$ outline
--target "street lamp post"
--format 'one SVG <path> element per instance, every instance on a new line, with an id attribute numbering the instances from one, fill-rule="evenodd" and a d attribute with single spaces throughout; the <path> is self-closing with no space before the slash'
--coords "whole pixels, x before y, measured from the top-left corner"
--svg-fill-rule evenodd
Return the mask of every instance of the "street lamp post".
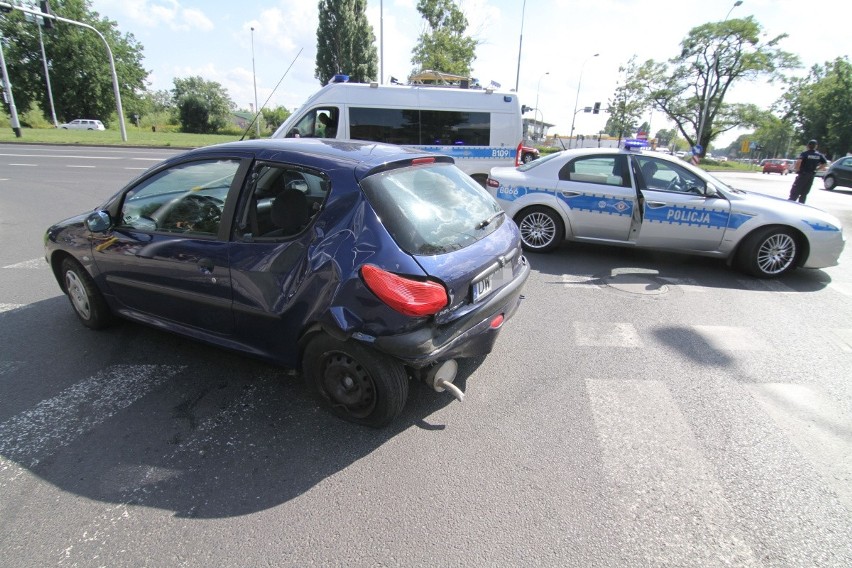
<path id="1" fill-rule="evenodd" d="M 258 103 L 256 82 L 255 61 L 254 43 L 253 39 L 254 33 L 254 27 L 251 27 L 251 37 L 252 57 L 253 79 L 254 89 L 255 111 L 256 116 L 259 116 L 260 110 L 258 107 Z M 260 121 L 256 119 L 255 121 L 256 131 L 258 138 L 260 137 Z"/>
<path id="2" fill-rule="evenodd" d="M 591 56 L 584 61 L 581 67 L 581 72 L 579 77 L 576 97 L 575 101 L 574 114 L 573 114 L 571 130 L 569 137 L 569 148 L 573 142 L 573 136 L 578 104 L 583 72 L 586 63 L 591 59 L 599 56 L 599 52 Z"/>
<path id="3" fill-rule="evenodd" d="M 536 101 L 535 106 L 536 112 L 534 116 L 538 116 L 539 112 L 539 98 L 540 86 L 541 80 L 545 77 L 543 76 L 549 75 L 549 72 L 545 72 L 540 78 L 538 82 L 537 89 Z M 541 125 L 536 129 L 539 130 L 539 135 L 537 136 L 537 140 L 540 139 L 540 133 Z M 543 113 L 541 113 L 542 117 L 543 122 Z"/>
<path id="4" fill-rule="evenodd" d="M 519 50 L 517 66 L 516 79 L 515 92 L 517 92 L 519 87 L 519 77 L 521 61 L 521 57 L 523 37 L 523 31 L 526 0 L 524 0 L 522 7 L 522 16 L 520 33 L 519 46 Z"/>

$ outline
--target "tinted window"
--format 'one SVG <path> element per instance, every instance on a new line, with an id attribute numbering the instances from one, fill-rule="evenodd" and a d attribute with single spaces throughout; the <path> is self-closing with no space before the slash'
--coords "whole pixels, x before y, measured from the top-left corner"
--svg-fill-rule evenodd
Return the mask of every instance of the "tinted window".
<path id="1" fill-rule="evenodd" d="M 361 184 L 369 201 L 399 246 L 408 253 L 426 255 L 441 254 L 464 248 L 492 232 L 505 221 L 505 216 L 492 217 L 502 211 L 497 202 L 478 184 L 454 165 L 420 166 L 386 171 L 366 178 Z M 480 223 L 491 217 L 493 221 L 478 229 Z"/>
<path id="2" fill-rule="evenodd" d="M 490 141 L 490 114 L 486 112 L 472 112 L 433 110 L 370 108 L 351 107 L 349 111 L 350 125 L 350 136 L 354 139 L 377 141 L 405 145 L 488 145 Z"/>
<path id="3" fill-rule="evenodd" d="M 218 231 L 221 215 L 228 192 L 239 165 L 238 160 L 217 160 L 181 164 L 158 173 L 139 184 L 126 194 L 122 208 L 120 221 L 121 225 L 139 230 L 216 235 Z"/>

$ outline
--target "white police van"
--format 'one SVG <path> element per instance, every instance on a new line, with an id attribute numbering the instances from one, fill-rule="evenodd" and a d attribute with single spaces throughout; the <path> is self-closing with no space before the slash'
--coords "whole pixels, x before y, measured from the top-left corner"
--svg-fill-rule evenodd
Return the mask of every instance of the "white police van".
<path id="1" fill-rule="evenodd" d="M 375 141 L 415 147 L 419 149 L 448 155 L 454 158 L 458 167 L 484 185 L 492 166 L 516 166 L 522 139 L 522 115 L 517 93 L 497 91 L 491 88 L 457 86 L 411 85 L 337 82 L 333 80 L 312 96 L 276 130 L 272 137 L 318 137 Z"/>

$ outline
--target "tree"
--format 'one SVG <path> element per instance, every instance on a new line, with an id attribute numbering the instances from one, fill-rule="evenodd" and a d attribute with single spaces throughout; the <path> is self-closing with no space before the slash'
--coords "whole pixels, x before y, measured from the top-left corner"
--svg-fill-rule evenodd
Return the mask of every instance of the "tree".
<path id="1" fill-rule="evenodd" d="M 54 105 L 58 119 L 62 122 L 80 118 L 98 118 L 105 122 L 117 110 L 108 55 L 103 41 L 91 30 L 58 21 L 52 30 L 43 30 L 43 40 L 48 62 Z M 50 108 L 36 22 L 28 20 L 22 12 L 16 10 L 0 18 L 0 34 L 3 38 L 8 72 L 13 85 L 16 105 L 20 108 L 29 108 L 36 102 L 43 111 Z M 89 0 L 51 0 L 51 11 L 57 16 L 91 25 L 104 36 L 113 53 L 123 109 L 129 114 L 139 111 L 141 98 L 148 73 L 142 66 L 142 47 L 131 34 L 121 35 L 117 29 L 117 23 L 101 17 L 92 10 Z"/>
<path id="2" fill-rule="evenodd" d="M 317 30 L 317 52 L 315 76 L 323 86 L 336 74 L 348 74 L 352 82 L 370 82 L 378 77 L 378 58 L 373 30 L 366 17 L 366 0 L 320 0 L 318 5 L 319 13 L 319 22 Z"/>
<path id="3" fill-rule="evenodd" d="M 648 105 L 647 98 L 643 92 L 641 85 L 637 84 L 632 78 L 636 71 L 635 56 L 629 60 L 627 64 L 619 68 L 619 73 L 624 74 L 623 83 L 618 86 L 613 96 L 608 102 L 610 115 L 605 126 L 605 130 L 609 136 L 618 136 L 620 145 L 621 139 L 637 131 L 637 121 L 644 112 Z"/>
<path id="4" fill-rule="evenodd" d="M 821 65 L 814 66 L 807 77 L 788 81 L 788 90 L 780 102 L 782 107 L 786 109 L 786 116 L 796 125 L 798 142 L 804 143 L 811 139 L 818 139 L 820 146 L 820 150 L 832 156 L 842 155 L 852 150 L 852 64 L 844 57 Z"/>
<path id="5" fill-rule="evenodd" d="M 776 47 L 786 33 L 763 42 L 761 33 L 762 27 L 751 17 L 707 23 L 692 29 L 681 43 L 682 49 L 680 55 L 669 60 L 667 64 L 649 60 L 637 68 L 631 78 L 631 83 L 642 89 L 654 108 L 661 110 L 672 120 L 691 146 L 701 144 L 704 153 L 714 139 L 728 130 L 750 124 L 754 114 L 754 106 L 725 104 L 724 99 L 732 85 L 739 81 L 752 80 L 764 77 L 771 81 L 780 77 L 781 70 L 796 68 L 799 64 L 797 57 Z"/>
<path id="6" fill-rule="evenodd" d="M 212 133 L 229 123 L 230 112 L 237 107 L 231 100 L 227 92 L 219 83 L 205 80 L 199 76 L 185 78 L 175 78 L 172 95 L 177 107 L 182 130 L 186 132 L 201 133 Z"/>
<path id="7" fill-rule="evenodd" d="M 291 114 L 284 106 L 279 106 L 273 109 L 262 109 L 262 119 L 267 129 L 276 130 Z"/>
<path id="8" fill-rule="evenodd" d="M 426 70 L 431 70 L 463 76 L 470 76 L 476 48 L 478 43 L 475 39 L 464 36 L 469 22 L 453 0 L 419 0 L 417 8 L 426 22 L 413 50 L 412 63 L 416 66 L 414 73 Z"/>

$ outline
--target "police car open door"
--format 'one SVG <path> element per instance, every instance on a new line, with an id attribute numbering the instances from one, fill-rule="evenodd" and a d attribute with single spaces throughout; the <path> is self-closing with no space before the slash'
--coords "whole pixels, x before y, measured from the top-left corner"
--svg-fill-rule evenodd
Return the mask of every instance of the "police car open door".
<path id="1" fill-rule="evenodd" d="M 730 203 L 723 196 L 708 196 L 705 182 L 687 169 L 663 160 L 644 155 L 632 156 L 633 168 L 642 207 L 642 220 L 637 242 L 638 246 L 688 250 L 717 250 L 722 241 L 730 214 Z"/>

